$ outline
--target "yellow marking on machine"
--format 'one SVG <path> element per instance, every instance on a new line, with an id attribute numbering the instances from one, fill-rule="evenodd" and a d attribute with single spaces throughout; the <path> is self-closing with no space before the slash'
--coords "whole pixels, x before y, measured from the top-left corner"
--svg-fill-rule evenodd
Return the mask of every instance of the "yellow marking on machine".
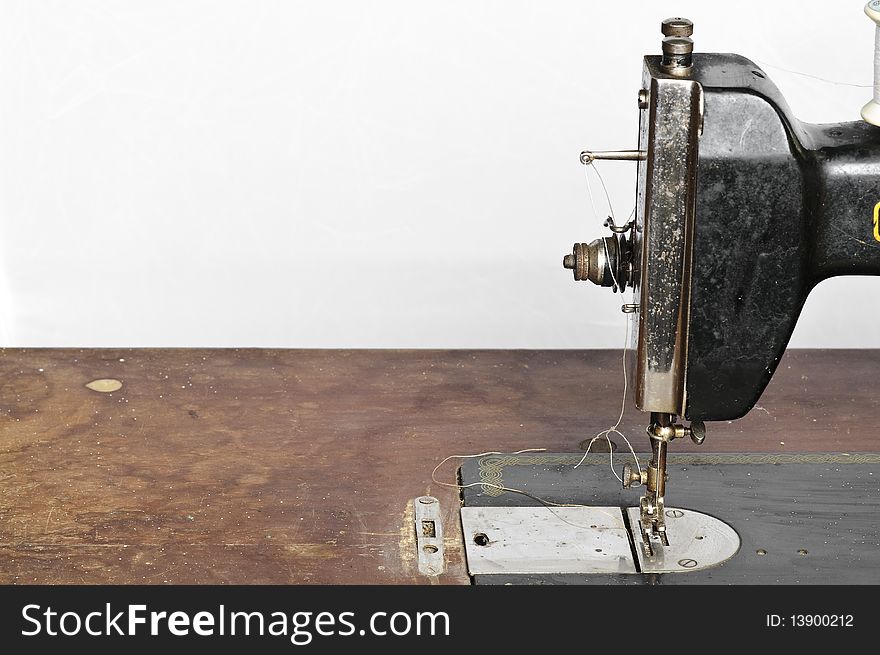
<path id="1" fill-rule="evenodd" d="M 874 237 L 876 241 L 880 242 L 880 201 L 874 206 L 873 219 L 873 231 Z"/>

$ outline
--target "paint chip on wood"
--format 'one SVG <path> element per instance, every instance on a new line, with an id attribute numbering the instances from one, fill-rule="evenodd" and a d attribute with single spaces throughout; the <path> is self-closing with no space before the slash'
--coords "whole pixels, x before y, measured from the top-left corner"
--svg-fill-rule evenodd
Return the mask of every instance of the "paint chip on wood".
<path id="1" fill-rule="evenodd" d="M 122 388 L 122 381 L 115 379 L 97 379 L 85 385 L 88 388 L 94 391 L 104 393 L 109 393 L 117 391 Z"/>

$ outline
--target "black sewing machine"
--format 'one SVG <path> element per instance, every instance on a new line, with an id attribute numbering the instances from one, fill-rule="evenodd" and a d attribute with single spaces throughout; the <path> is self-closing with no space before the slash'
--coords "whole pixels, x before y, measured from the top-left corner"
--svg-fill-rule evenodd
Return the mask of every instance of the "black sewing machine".
<path id="1" fill-rule="evenodd" d="M 640 114 L 638 150 L 581 153 L 581 162 L 588 165 L 597 159 L 634 160 L 638 167 L 637 202 L 633 221 L 617 226 L 609 217 L 610 236 L 577 245 L 563 261 L 576 280 L 588 280 L 622 293 L 632 288 L 635 300 L 622 308 L 632 316 L 636 407 L 648 413 L 652 458 L 646 471 L 623 470 L 624 487 L 646 485 L 640 504 L 640 530 L 647 553 L 668 544 L 664 509 L 667 443 L 688 436 L 700 444 L 707 433 L 703 422 L 739 419 L 755 406 L 780 361 L 807 295 L 818 282 L 837 275 L 880 275 L 880 128 L 868 123 L 880 119 L 876 97 L 863 111 L 864 121 L 818 125 L 797 121 L 767 74 L 756 64 L 736 54 L 694 54 L 692 21 L 675 17 L 662 22 L 662 56 L 646 56 L 638 101 Z M 880 1 L 874 0 L 865 10 L 876 21 L 880 21 Z"/>

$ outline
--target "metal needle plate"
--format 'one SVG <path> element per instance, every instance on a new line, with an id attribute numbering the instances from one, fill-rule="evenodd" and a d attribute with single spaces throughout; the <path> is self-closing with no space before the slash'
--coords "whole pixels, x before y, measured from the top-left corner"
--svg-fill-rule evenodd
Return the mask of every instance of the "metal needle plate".
<path id="1" fill-rule="evenodd" d="M 470 575 L 509 574 L 687 573 L 704 570 L 724 563 L 736 555 L 740 547 L 740 538 L 734 529 L 719 519 L 691 510 L 672 508 L 666 510 L 668 546 L 654 545 L 654 556 L 648 556 L 643 548 L 639 524 L 640 508 L 627 508 L 630 530 L 623 519 L 623 509 L 616 507 L 486 507 L 462 507 L 461 518 Z M 633 557 L 633 549 L 638 559 L 637 564 Z"/>
<path id="2" fill-rule="evenodd" d="M 616 573 L 637 573 L 628 534 L 620 507 L 462 507 L 461 516 L 469 571 L 471 575 L 490 574 Z"/>
<path id="3" fill-rule="evenodd" d="M 698 571 L 717 566 L 731 559 L 740 549 L 740 538 L 733 528 L 719 519 L 697 512 L 685 509 L 669 508 L 665 509 L 668 546 L 653 546 L 654 555 L 649 557 L 642 546 L 642 537 L 639 529 L 640 509 L 636 507 L 627 508 L 629 520 L 633 530 L 640 570 L 644 573 L 670 573 Z"/>

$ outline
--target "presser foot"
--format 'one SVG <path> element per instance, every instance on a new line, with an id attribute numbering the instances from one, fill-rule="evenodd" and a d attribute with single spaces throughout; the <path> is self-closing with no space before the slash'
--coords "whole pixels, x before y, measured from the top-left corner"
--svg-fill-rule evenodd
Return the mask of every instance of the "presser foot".
<path id="1" fill-rule="evenodd" d="M 623 469 L 621 479 L 624 488 L 645 486 L 646 492 L 640 499 L 638 523 L 642 549 L 647 557 L 653 557 L 658 548 L 669 547 L 664 499 L 668 477 L 667 470 L 667 451 L 669 442 L 688 435 L 696 444 L 702 444 L 705 439 L 705 427 L 701 421 L 695 421 L 688 427 L 676 423 L 676 416 L 668 413 L 651 413 L 651 422 L 646 430 L 651 441 L 652 457 L 645 469 L 638 464 L 635 472 L 630 464 L 626 464 Z"/>
<path id="2" fill-rule="evenodd" d="M 640 500 L 638 530 L 641 540 L 641 547 L 646 557 L 654 557 L 658 548 L 666 547 L 670 545 L 667 533 L 666 523 L 664 519 L 663 505 L 662 500 L 652 503 L 648 496 L 642 496 Z"/>
<path id="3" fill-rule="evenodd" d="M 648 481 L 656 479 L 656 470 L 652 470 L 653 462 L 647 470 L 633 471 L 630 465 L 626 464 L 623 469 L 623 484 L 624 488 L 638 487 L 644 484 L 649 486 L 646 494 L 640 498 L 638 520 L 633 526 L 633 534 L 637 536 L 636 545 L 641 547 L 647 557 L 653 557 L 656 549 L 669 546 L 669 540 L 667 535 L 663 497 L 657 497 L 656 489 L 651 489 Z"/>

